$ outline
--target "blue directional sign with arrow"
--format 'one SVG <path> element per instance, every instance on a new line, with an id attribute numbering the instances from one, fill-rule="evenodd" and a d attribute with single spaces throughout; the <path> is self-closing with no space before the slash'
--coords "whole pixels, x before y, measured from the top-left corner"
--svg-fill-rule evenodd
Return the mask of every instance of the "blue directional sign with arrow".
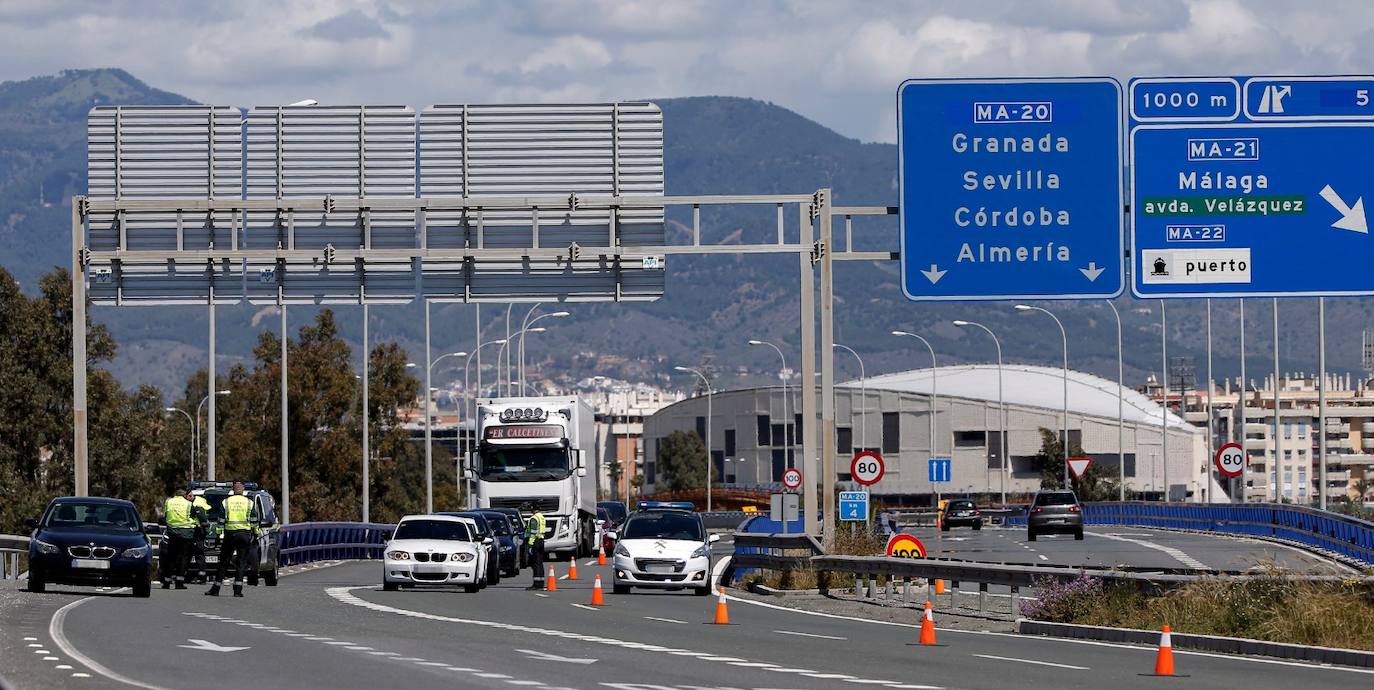
<path id="1" fill-rule="evenodd" d="M 844 521 L 866 521 L 869 510 L 869 493 L 865 491 L 841 491 L 838 495 L 840 519 Z"/>
<path id="2" fill-rule="evenodd" d="M 1166 298 L 1374 295 L 1366 267 L 1374 260 L 1374 240 L 1371 236 L 1363 197 L 1374 192 L 1374 173 L 1366 153 L 1374 148 L 1374 76 L 1338 77 L 1223 77 L 1132 80 L 1130 91 L 1131 112 L 1133 292 L 1139 297 Z"/>
<path id="3" fill-rule="evenodd" d="M 948 482 L 952 481 L 952 458 L 948 457 L 931 457 L 928 462 L 928 471 L 929 481 L 933 483 Z"/>
<path id="4" fill-rule="evenodd" d="M 1110 78 L 1053 79 L 909 80 L 898 89 L 899 198 L 902 288 L 907 298 L 920 301 L 961 300 L 1112 298 L 1124 291 L 1123 226 L 1123 121 L 1120 83 Z"/>

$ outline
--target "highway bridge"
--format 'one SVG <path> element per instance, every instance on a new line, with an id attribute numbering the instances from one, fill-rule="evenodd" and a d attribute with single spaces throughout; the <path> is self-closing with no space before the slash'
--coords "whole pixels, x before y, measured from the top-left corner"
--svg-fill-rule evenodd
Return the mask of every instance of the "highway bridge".
<path id="1" fill-rule="evenodd" d="M 917 646 L 917 620 L 896 623 L 790 609 L 742 592 L 729 595 L 730 625 L 711 625 L 716 599 L 671 592 L 612 595 L 607 586 L 605 607 L 589 606 L 594 575 L 609 583 L 611 573 L 592 559 L 579 563 L 579 580 L 561 580 L 556 592 L 527 592 L 528 577 L 509 578 L 474 595 L 455 590 L 382 592 L 376 561 L 332 561 L 291 567 L 278 586 L 250 588 L 245 599 L 202 597 L 201 589 L 154 591 L 151 599 L 134 599 L 121 592 L 59 587 L 35 595 L 6 580 L 0 593 L 0 671 L 17 688 L 125 687 L 222 689 L 227 683 L 258 688 L 293 687 L 363 688 L 420 687 L 579 689 L 829 688 L 846 687 L 926 688 L 1087 687 L 1144 688 L 1183 683 L 1192 688 L 1234 688 L 1240 678 L 1249 688 L 1370 687 L 1374 670 L 1176 650 L 1182 680 L 1153 678 L 1154 647 L 1021 636 L 1005 631 L 939 629 L 939 646 Z M 1087 560 L 1161 567 L 1188 567 L 1193 560 L 1209 567 L 1242 569 L 1270 561 L 1310 572 L 1342 572 L 1344 567 L 1295 549 L 1222 537 L 1113 526 L 1092 528 L 1084 541 L 1055 536 L 1027 544 L 1023 530 L 991 528 L 923 535 L 935 556 L 1073 564 Z M 716 546 L 716 557 L 728 555 L 733 548 L 728 537 Z"/>

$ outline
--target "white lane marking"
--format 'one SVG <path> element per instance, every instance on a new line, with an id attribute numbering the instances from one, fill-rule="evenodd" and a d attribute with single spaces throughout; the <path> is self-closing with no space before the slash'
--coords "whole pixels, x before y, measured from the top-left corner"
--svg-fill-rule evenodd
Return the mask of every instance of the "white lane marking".
<path id="1" fill-rule="evenodd" d="M 1163 552 L 1189 568 L 1208 569 L 1207 566 L 1179 549 L 1138 539 L 1134 539 L 1107 533 L 1102 533 L 1086 532 L 1101 538 L 1130 543 Z"/>
<path id="2" fill-rule="evenodd" d="M 40 649 L 31 650 L 36 654 L 45 655 L 52 653 L 49 650 L 40 648 Z"/>
<path id="3" fill-rule="evenodd" d="M 356 646 L 349 646 L 345 648 L 351 651 L 370 651 L 374 649 L 374 648 L 366 646 L 354 645 Z"/>
<path id="4" fill-rule="evenodd" d="M 1096 646 L 1141 651 L 1153 653 L 1157 651 L 1156 646 L 1141 646 L 1092 640 L 1023 635 L 991 631 L 961 630 L 936 627 L 938 631 L 949 633 L 1011 638 L 1016 640 Z M 1286 666 L 1311 670 L 1315 669 L 1374 675 L 1374 669 L 1325 665 L 1318 666 L 1308 663 L 1208 652 L 1175 649 L 1174 653 L 1179 655 L 1214 658 L 1235 661 Z M 765 602 L 743 599 L 727 594 L 727 599 L 736 602 L 803 615 L 844 620 L 860 623 L 911 629 L 919 629 L 919 625 L 887 621 L 866 619 L 836 614 L 795 609 Z"/>
<path id="5" fill-rule="evenodd" d="M 1075 670 L 1090 670 L 1090 668 L 1086 667 L 1035 660 L 984 654 L 973 654 L 974 657 L 995 660 L 1014 662 L 1068 669 Z"/>
<path id="6" fill-rule="evenodd" d="M 578 603 L 572 603 L 571 606 L 577 607 L 583 609 L 591 611 L 597 611 L 598 609 L 592 606 L 582 604 Z"/>
<path id="7" fill-rule="evenodd" d="M 508 684 L 522 686 L 541 686 L 546 685 L 540 681 L 512 679 L 505 682 Z"/>
<path id="8" fill-rule="evenodd" d="M 549 598 L 550 595 L 542 593 L 535 593 L 536 598 L 537 597 L 544 598 Z"/>
<path id="9" fill-rule="evenodd" d="M 476 673 L 472 675 L 483 678 L 496 679 L 508 679 L 512 678 L 511 676 L 498 673 L 485 672 L 481 673 Z"/>
<path id="10" fill-rule="evenodd" d="M 846 682 L 861 684 L 887 685 L 889 686 L 898 684 L 898 681 L 852 678 L 854 679 L 846 679 Z"/>
<path id="11" fill-rule="evenodd" d="M 597 566 L 597 561 L 594 559 L 590 560 L 588 560 L 584 565 L 584 567 L 593 567 Z"/>
<path id="12" fill-rule="evenodd" d="M 727 556 L 716 561 L 715 565 L 713 566 L 711 575 L 712 589 L 719 589 L 721 577 L 724 571 L 728 566 L 731 560 L 731 556 Z"/>
<path id="13" fill-rule="evenodd" d="M 414 662 L 416 665 L 432 667 L 436 667 L 440 666 L 444 667 L 448 667 L 448 664 L 445 662 L 420 661 L 418 662 Z"/>
<path id="14" fill-rule="evenodd" d="M 676 619 L 656 617 L 652 616 L 644 616 L 643 618 L 647 620 L 651 620 L 661 622 L 679 624 L 686 624 L 689 622 Z"/>
<path id="15" fill-rule="evenodd" d="M 1043 554 L 1038 554 L 1038 557 L 1043 561 L 1048 561 L 1049 559 Z"/>
<path id="16" fill-rule="evenodd" d="M 166 690 L 158 686 L 146 683 L 124 676 L 104 666 L 83 654 L 74 647 L 66 637 L 63 629 L 66 616 L 74 609 L 94 597 L 85 597 L 62 607 L 55 612 L 50 620 L 49 635 L 59 649 L 69 657 L 93 672 L 113 681 L 149 690 Z M 86 673 L 74 673 L 73 677 L 91 677 Z"/>
<path id="17" fill-rule="evenodd" d="M 372 588 L 365 586 L 328 587 L 325 592 L 342 603 L 369 609 L 378 612 L 464 625 L 471 625 L 599 644 L 623 648 L 694 657 L 705 660 L 714 659 L 742 662 L 748 660 L 734 657 L 720 657 L 709 653 L 651 645 L 548 628 L 542 628 L 503 622 L 447 616 L 375 603 L 358 597 L 352 591 Z M 784 673 L 795 673 L 829 679 L 848 679 L 857 677 L 844 674 L 826 674 L 806 669 L 793 669 L 780 667 L 759 667 L 760 670 Z M 480 677 L 493 677 L 482 674 L 474 674 Z M 936 686 L 931 690 L 942 690 Z"/>
<path id="18" fill-rule="evenodd" d="M 59 659 L 58 657 L 54 656 L 46 656 L 41 660 L 46 661 L 58 661 Z"/>
<path id="19" fill-rule="evenodd" d="M 60 670 L 71 670 L 72 666 L 64 664 L 55 665 L 55 669 Z"/>
<path id="20" fill-rule="evenodd" d="M 834 640 L 847 640 L 848 638 L 844 637 L 819 634 L 794 631 L 780 630 L 775 630 L 772 632 L 779 634 L 799 636 L 814 638 Z"/>
<path id="21" fill-rule="evenodd" d="M 23 640 L 26 641 L 35 641 L 39 638 L 30 636 L 28 637 L 24 637 Z M 29 645 L 32 646 L 34 645 Z"/>

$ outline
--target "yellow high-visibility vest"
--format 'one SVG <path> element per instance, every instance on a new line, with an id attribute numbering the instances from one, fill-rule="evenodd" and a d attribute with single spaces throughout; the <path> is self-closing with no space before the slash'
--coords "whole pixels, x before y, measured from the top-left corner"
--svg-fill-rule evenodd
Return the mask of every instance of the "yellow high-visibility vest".
<path id="1" fill-rule="evenodd" d="M 253 529 L 249 517 L 253 507 L 253 501 L 244 496 L 236 494 L 229 497 L 224 501 L 225 519 L 224 531 L 245 531 Z"/>
<path id="2" fill-rule="evenodd" d="M 167 500 L 165 506 L 166 523 L 169 528 L 174 529 L 194 528 L 197 524 L 191 515 L 193 504 L 182 496 L 174 496 Z"/>

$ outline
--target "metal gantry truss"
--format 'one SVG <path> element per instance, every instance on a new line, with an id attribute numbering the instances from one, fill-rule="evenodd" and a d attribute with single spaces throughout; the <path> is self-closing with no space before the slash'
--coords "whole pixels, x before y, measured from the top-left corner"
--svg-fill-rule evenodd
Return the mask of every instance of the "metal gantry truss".
<path id="1" fill-rule="evenodd" d="M 122 282 L 126 266 L 161 267 L 172 280 L 207 280 L 203 303 L 235 303 L 242 297 L 216 298 L 215 281 L 290 280 L 291 273 L 251 276 L 250 266 L 310 265 L 352 271 L 370 263 L 392 263 L 414 271 L 414 292 L 403 296 L 394 292 L 374 301 L 368 294 L 366 275 L 359 276 L 361 289 L 349 299 L 310 294 L 308 301 L 323 303 L 396 303 L 418 299 L 459 302 L 564 301 L 617 301 L 636 298 L 617 286 L 614 294 L 578 294 L 573 276 L 581 269 L 602 270 L 633 262 L 637 268 L 664 268 L 670 255 L 779 254 L 798 257 L 800 309 L 803 498 L 810 511 L 821 505 L 826 525 L 831 524 L 835 509 L 835 430 L 833 339 L 833 261 L 897 261 L 898 252 L 854 250 L 854 217 L 897 215 L 895 206 L 834 206 L 830 188 L 809 194 L 668 196 L 658 195 L 562 195 L 506 197 L 429 197 L 380 199 L 333 196 L 282 199 L 180 198 L 96 199 L 72 198 L 73 387 L 75 490 L 79 496 L 88 492 L 86 305 L 89 281 L 103 285 L 112 305 L 147 303 L 125 297 Z M 549 286 L 562 292 L 532 295 L 521 291 L 518 279 L 492 290 L 474 290 L 471 279 L 449 293 L 425 289 L 425 264 L 462 266 L 470 278 L 479 266 L 504 264 L 525 268 L 542 262 L 559 268 Z M 748 244 L 702 244 L 701 207 L 739 205 L 776 207 L 776 241 Z M 672 206 L 691 208 L 691 243 L 625 246 L 618 239 L 616 218 L 639 209 L 660 209 Z M 310 214 L 353 215 L 361 231 L 357 246 L 296 249 L 294 217 Z M 571 242 L 566 246 L 549 246 L 556 227 L 541 236 L 538 218 L 548 211 L 605 211 L 604 242 Z M 371 247 L 369 230 L 372 213 L 413 212 L 416 247 Z M 170 218 L 176 241 L 167 248 L 128 248 L 125 216 Z M 530 240 L 521 246 L 486 241 L 485 222 L 488 214 L 527 215 L 534 221 Z M 461 246 L 432 246 L 426 220 L 435 212 L 469 218 L 475 230 Z M 277 248 L 254 248 L 243 241 L 248 213 L 276 215 L 284 231 Z M 91 218 L 112 218 L 117 236 L 113 249 L 92 249 L 87 235 Z M 183 217 L 211 218 L 212 231 L 196 235 L 206 246 L 188 247 Z M 844 250 L 836 250 L 833 231 L 835 217 L 844 219 Z M 795 207 L 797 229 L 794 241 L 787 231 L 788 207 Z M 819 344 L 817 340 L 816 270 L 819 274 Z M 821 376 L 819 417 L 815 379 L 818 365 Z M 278 283 L 275 302 L 289 301 Z M 819 525 L 807 519 L 807 532 L 816 535 Z M 221 217 L 227 225 L 222 232 L 212 229 Z M 824 497 L 818 505 L 817 477 Z"/>

